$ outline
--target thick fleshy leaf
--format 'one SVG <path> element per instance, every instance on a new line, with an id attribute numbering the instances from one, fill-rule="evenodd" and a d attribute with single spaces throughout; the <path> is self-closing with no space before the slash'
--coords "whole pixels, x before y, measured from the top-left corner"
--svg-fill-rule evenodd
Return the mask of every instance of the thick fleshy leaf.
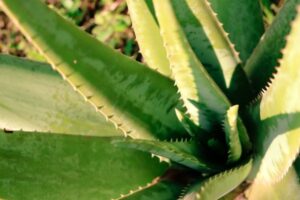
<path id="1" fill-rule="evenodd" d="M 245 164 L 236 168 L 226 171 L 216 175 L 204 180 L 192 187 L 192 189 L 181 199 L 186 200 L 211 200 L 218 199 L 222 197 L 234 189 L 245 180 L 249 173 L 251 169 L 252 165 L 252 159 Z"/>
<path id="2" fill-rule="evenodd" d="M 174 78 L 188 113 L 193 122 L 198 126 L 200 126 L 206 130 L 211 130 L 215 122 L 222 119 L 226 111 L 230 104 L 226 97 L 215 83 L 210 77 L 192 50 L 176 18 L 176 14 L 173 9 L 171 0 L 155 0 L 153 1 L 160 27 L 162 36 L 164 41 Z M 204 110 L 209 110 L 212 114 L 213 117 L 209 120 Z M 203 107 L 199 109 L 195 104 L 196 103 Z"/>
<path id="3" fill-rule="evenodd" d="M 157 138 L 164 139 L 174 137 L 179 137 L 188 135 L 177 120 L 174 107 L 177 105 L 178 97 L 173 81 L 102 44 L 61 17 L 56 13 L 48 8 L 44 3 L 39 0 L 29 0 L 25 1 L 13 0 L 2 0 L 0 3 L 2 7 L 18 26 L 27 37 L 41 52 L 58 72 L 77 90 L 91 103 L 111 121 L 127 135 L 137 138 Z"/>
<path id="4" fill-rule="evenodd" d="M 286 175 L 278 182 L 271 184 L 266 184 L 262 183 L 254 182 L 250 188 L 247 192 L 247 199 L 252 200 L 299 200 L 300 198 L 300 186 L 298 177 L 294 168 L 292 167 L 291 167 Z"/>
<path id="5" fill-rule="evenodd" d="M 300 5 L 300 0 L 288 0 L 275 19 L 271 26 L 269 27 L 247 62 L 245 68 L 246 73 L 252 83 L 255 94 L 258 94 L 262 89 L 267 87 L 267 83 L 268 83 L 275 72 L 278 65 L 279 65 L 278 60 L 282 55 L 281 51 L 284 47 L 286 42 L 286 37 L 290 30 L 290 25 L 291 21 L 295 18 L 296 14 L 296 9 L 297 5 Z"/>
<path id="6" fill-rule="evenodd" d="M 146 4 L 147 4 L 148 8 L 149 9 L 157 24 L 158 24 L 157 19 L 155 13 L 154 5 L 153 4 L 153 0 L 145 0 Z"/>
<path id="7" fill-rule="evenodd" d="M 125 193 L 131 189 L 144 185 L 165 172 L 167 164 L 159 163 L 157 159 L 153 159 L 150 154 L 128 149 L 117 148 L 110 142 L 115 138 L 105 137 L 92 137 L 74 136 L 40 133 L 33 133 L 15 132 L 10 134 L 0 131 L 0 198 L 7 199 L 20 199 L 24 200 L 41 199 L 100 199 L 108 199 L 117 198 L 121 193 Z"/>
<path id="8" fill-rule="evenodd" d="M 203 130 L 192 121 L 187 114 L 177 109 L 175 110 L 178 118 L 182 125 L 187 131 L 191 136 L 197 136 L 201 138 L 201 136 L 203 136 L 207 133 Z"/>
<path id="9" fill-rule="evenodd" d="M 257 127 L 253 127 L 253 133 L 256 133 L 255 137 L 253 144 L 255 154 L 254 165 L 254 169 L 251 175 L 251 179 L 255 177 L 265 184 L 268 184 L 276 182 L 282 178 L 287 172 L 290 166 L 291 166 L 299 151 L 300 142 L 299 140 L 300 116 L 299 112 L 297 113 L 283 114 L 274 116 L 261 121 Z"/>
<path id="10" fill-rule="evenodd" d="M 237 124 L 238 116 L 238 106 L 233 106 L 229 108 L 225 117 L 224 124 L 224 129 L 226 137 L 226 141 L 229 148 L 228 155 L 228 163 L 232 163 L 239 160 L 242 154 L 242 148 L 239 136 L 239 132 Z"/>
<path id="11" fill-rule="evenodd" d="M 171 181 L 156 181 L 158 182 L 151 183 L 148 185 L 137 190 L 134 190 L 129 193 L 119 198 L 113 200 L 156 200 L 172 200 L 177 199 L 180 195 L 183 188 L 183 186 Z"/>
<path id="12" fill-rule="evenodd" d="M 116 200 L 172 200 L 179 199 L 184 191 L 189 187 L 189 184 L 199 177 L 199 175 L 185 169 L 182 169 L 174 167 L 168 170 L 163 176 L 159 178 L 154 180 L 150 183 L 143 187 L 140 187 L 136 190 L 132 190 L 127 194 L 123 195 Z"/>
<path id="13" fill-rule="evenodd" d="M 139 44 L 140 49 L 142 53 L 144 59 L 148 66 L 169 77 L 171 76 L 171 71 L 167 57 L 167 54 L 163 44 L 163 41 L 160 35 L 159 27 L 147 5 L 146 0 L 126 0 L 133 25 L 134 31 Z"/>
<path id="14" fill-rule="evenodd" d="M 172 161 L 188 167 L 205 173 L 212 172 L 220 171 L 219 167 L 215 166 L 201 158 L 202 153 L 199 149 L 199 145 L 194 141 L 170 141 L 172 142 L 164 141 L 138 140 L 139 139 L 121 139 L 119 140 L 114 140 L 113 143 L 118 147 L 123 147 L 141 150 L 142 151 L 149 152 L 155 155 L 161 156 L 169 159 Z"/>
<path id="15" fill-rule="evenodd" d="M 239 58 L 222 27 L 215 15 L 209 4 L 206 0 L 198 1 L 200 0 L 173 0 L 172 3 L 173 8 L 179 23 L 192 49 L 207 71 L 221 89 L 231 101 L 234 104 L 247 103 L 251 98 L 251 89 L 245 73 L 241 67 Z"/>
<path id="16" fill-rule="evenodd" d="M 0 129 L 33 131 L 50 132 L 57 132 L 67 134 L 79 134 L 101 136 L 112 136 L 116 135 L 123 136 L 122 132 L 116 130 L 114 126 L 108 123 L 102 115 L 100 114 L 78 94 L 60 77 L 58 73 L 54 72 L 48 64 L 40 63 L 5 55 L 0 55 Z"/>
<path id="17" fill-rule="evenodd" d="M 223 25 L 226 32 L 229 33 L 229 37 L 232 42 L 235 46 L 236 50 L 240 53 L 240 57 L 243 62 L 247 60 L 256 46 L 264 32 L 264 27 L 262 14 L 261 9 L 259 4 L 259 0 L 207 0 L 212 4 L 212 8 L 216 13 L 218 18 Z"/>
<path id="18" fill-rule="evenodd" d="M 263 182 L 267 184 L 273 183 L 279 180 L 285 175 L 297 156 L 300 149 L 300 106 L 299 102 L 300 74 L 300 46 L 300 9 L 298 9 L 299 17 L 293 22 L 291 34 L 288 36 L 287 45 L 283 52 L 283 59 L 276 75 L 271 85 L 263 95 L 261 101 L 252 107 L 252 114 L 254 125 L 252 130 L 255 135 L 254 144 L 255 156 L 256 154 L 255 163 L 256 171 L 259 170 L 255 180 L 258 182 Z"/>

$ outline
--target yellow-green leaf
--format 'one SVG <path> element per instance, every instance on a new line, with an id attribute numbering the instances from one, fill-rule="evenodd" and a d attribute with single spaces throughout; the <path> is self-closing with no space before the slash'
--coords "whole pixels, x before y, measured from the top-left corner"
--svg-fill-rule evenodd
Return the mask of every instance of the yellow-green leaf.
<path id="1" fill-rule="evenodd" d="M 79 134 L 99 136 L 108 136 L 123 135 L 99 113 L 77 93 L 66 82 L 62 80 L 58 73 L 53 71 L 50 65 L 43 63 L 36 62 L 5 55 L 0 55 L 0 129 L 16 130 L 49 132 L 55 132 L 67 134 Z"/>

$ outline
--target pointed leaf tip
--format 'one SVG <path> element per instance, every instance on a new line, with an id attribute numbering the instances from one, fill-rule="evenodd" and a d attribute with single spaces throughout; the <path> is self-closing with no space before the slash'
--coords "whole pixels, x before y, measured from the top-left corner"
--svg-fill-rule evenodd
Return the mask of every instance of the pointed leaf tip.
<path id="1" fill-rule="evenodd" d="M 239 107 L 240 106 L 236 105 L 229 108 L 225 117 L 224 124 L 224 129 L 225 131 L 227 144 L 229 148 L 228 155 L 228 163 L 232 163 L 238 161 L 240 158 L 242 154 L 242 148 L 239 136 L 238 123 L 237 124 L 238 118 L 238 111 Z"/>
<path id="2" fill-rule="evenodd" d="M 246 64 L 245 69 L 247 75 L 253 86 L 254 92 L 257 96 L 263 89 L 265 89 L 270 79 L 276 71 L 276 67 L 278 66 L 278 59 L 282 58 L 281 49 L 285 47 L 286 42 L 286 38 L 290 31 L 290 24 L 295 18 L 297 14 L 296 7 L 300 4 L 300 0 L 290 0 L 285 2 L 284 6 L 281 8 L 274 21 L 264 34 L 258 44 L 249 58 Z"/>
<path id="3" fill-rule="evenodd" d="M 300 77 L 300 46 L 300 10 L 298 6 L 298 14 L 294 22 L 292 23 L 291 32 L 287 39 L 287 44 L 283 52 L 283 56 L 277 73 L 274 78 L 271 85 L 263 95 L 261 101 L 256 106 L 254 110 L 259 111 L 259 121 L 254 119 L 256 127 L 255 133 L 256 133 L 255 143 L 254 147 L 257 154 L 255 161 L 255 166 L 257 173 L 255 180 L 269 184 L 275 183 L 281 180 L 288 171 L 298 154 L 300 149 L 300 108 L 299 99 Z"/>
<path id="4" fill-rule="evenodd" d="M 167 58 L 167 54 L 163 44 L 163 41 L 160 35 L 158 23 L 155 21 L 155 17 L 151 12 L 145 0 L 126 0 L 129 11 L 130 17 L 132 21 L 135 34 L 137 39 L 143 56 L 147 65 L 168 77 L 171 77 L 171 71 L 168 59 Z"/>
<path id="5" fill-rule="evenodd" d="M 158 0 L 154 0 L 153 2 L 156 10 L 158 20 L 160 24 L 162 38 L 163 38 L 168 55 L 176 85 L 177 85 L 182 99 L 189 115 L 192 120 L 197 126 L 201 125 L 204 130 L 211 130 L 216 122 L 224 117 L 223 116 L 230 104 L 229 101 L 209 75 L 202 64 L 195 55 L 179 23 L 172 5 L 174 3 L 170 0 L 166 0 L 162 1 Z M 191 101 L 197 102 L 214 114 L 214 118 L 208 119 L 203 111 L 196 106 Z"/>
<path id="6" fill-rule="evenodd" d="M 197 184 L 192 187 L 188 193 L 184 196 L 182 200 L 207 200 L 218 199 L 222 197 L 228 193 L 233 190 L 245 180 L 249 173 L 252 167 L 252 159 L 250 159 L 247 163 L 235 168 L 220 173 L 216 175 L 204 180 Z"/>

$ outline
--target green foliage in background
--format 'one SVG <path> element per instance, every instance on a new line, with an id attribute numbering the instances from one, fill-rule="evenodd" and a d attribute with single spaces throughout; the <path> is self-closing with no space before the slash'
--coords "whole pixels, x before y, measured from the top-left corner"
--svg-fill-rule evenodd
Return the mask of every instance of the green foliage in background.
<path id="1" fill-rule="evenodd" d="M 81 20 L 73 22 L 60 15 L 40 0 L 0 0 L 0 6 L 28 39 L 46 59 L 49 64 L 26 60 L 6 55 L 0 55 L 0 198 L 9 199 L 77 199 L 172 200 L 176 199 L 191 200 L 233 199 L 239 196 L 252 200 L 279 199 L 300 199 L 299 175 L 300 121 L 299 91 L 300 85 L 300 0 L 287 0 L 266 30 L 263 22 L 264 8 L 258 1 L 235 0 L 126 0 L 130 16 L 145 64 L 140 63 L 124 55 L 76 27 Z M 129 20 L 110 13 L 96 17 L 95 24 L 104 25 L 109 21 L 112 35 L 130 25 Z M 105 30 L 99 30 L 94 36 L 107 40 Z M 65 1 L 64 5 L 77 13 L 76 0 L 72 5 Z"/>

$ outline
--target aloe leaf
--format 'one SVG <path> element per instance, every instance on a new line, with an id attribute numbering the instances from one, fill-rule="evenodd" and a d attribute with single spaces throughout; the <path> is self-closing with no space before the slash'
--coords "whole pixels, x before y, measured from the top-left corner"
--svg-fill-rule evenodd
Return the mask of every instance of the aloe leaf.
<path id="1" fill-rule="evenodd" d="M 114 200 L 152 200 L 156 199 L 163 200 L 172 200 L 180 198 L 180 197 L 194 180 L 202 176 L 191 171 L 178 167 L 172 167 L 163 175 L 159 178 L 155 179 L 150 183 L 146 185 L 135 190 L 131 190 L 128 194 L 122 195 L 118 198 Z"/>
<path id="2" fill-rule="evenodd" d="M 245 69 L 247 75 L 253 86 L 254 92 L 257 94 L 263 89 L 267 87 L 268 83 L 273 75 L 276 71 L 276 68 L 279 64 L 278 59 L 282 57 L 281 49 L 283 49 L 286 43 L 286 37 L 290 31 L 290 25 L 291 21 L 295 18 L 296 14 L 296 7 L 300 4 L 300 0 L 288 0 L 285 4 L 276 17 L 274 21 L 263 36 L 261 40 L 248 60 L 244 69 Z"/>
<path id="3" fill-rule="evenodd" d="M 151 200 L 155 199 L 164 200 L 171 200 L 176 199 L 180 196 L 181 192 L 181 191 L 184 187 L 184 185 L 180 183 L 178 183 L 173 180 L 163 180 L 157 179 L 143 187 L 140 187 L 136 190 L 132 190 L 127 194 L 123 195 L 123 193 L 120 198 L 114 199 L 115 200 Z"/>
<path id="4" fill-rule="evenodd" d="M 227 143 L 229 147 L 228 158 L 228 163 L 232 163 L 238 161 L 240 158 L 242 154 L 242 148 L 239 136 L 239 132 L 237 124 L 238 116 L 238 106 L 233 106 L 229 108 L 225 117 L 224 123 L 224 127 L 226 138 Z"/>
<path id="5" fill-rule="evenodd" d="M 172 7 L 172 2 L 169 0 L 162 1 L 158 0 L 154 0 L 153 2 L 161 29 L 161 33 L 164 41 L 173 74 L 180 93 L 188 113 L 193 121 L 198 127 L 201 123 L 201 127 L 205 130 L 212 130 L 213 123 L 207 119 L 207 116 L 196 107 L 191 101 L 198 103 L 211 110 L 215 117 L 214 120 L 220 120 L 223 116 L 230 104 L 226 97 L 210 77 L 193 52 L 177 20 Z"/>
<path id="6" fill-rule="evenodd" d="M 251 169 L 252 165 L 252 160 L 251 160 L 246 163 L 246 164 L 221 173 L 204 180 L 197 184 L 193 186 L 189 192 L 181 199 L 184 200 L 199 200 L 197 199 L 206 200 L 219 199 L 234 189 L 245 180 L 249 173 Z"/>
<path id="7" fill-rule="evenodd" d="M 279 62 L 281 63 L 277 73 L 272 81 L 272 84 L 262 96 L 262 99 L 257 104 L 253 106 L 251 113 L 254 120 L 253 132 L 255 133 L 254 146 L 256 155 L 255 162 L 256 171 L 254 170 L 255 174 L 257 172 L 255 180 L 259 182 L 270 184 L 280 180 L 285 175 L 299 153 L 300 145 L 300 111 L 299 96 L 298 96 L 300 85 L 300 72 L 299 68 L 300 64 L 300 50 L 299 46 L 300 40 L 300 14 L 293 23 L 291 32 L 287 39 L 287 45 L 283 51 L 283 59 Z M 300 13 L 299 8 L 297 13 Z"/>
<path id="8" fill-rule="evenodd" d="M 200 157 L 201 153 L 198 148 L 195 141 L 176 141 L 174 142 L 162 141 L 140 140 L 134 139 L 123 139 L 119 140 L 112 141 L 118 147 L 123 147 L 136 149 L 147 152 L 170 159 L 172 161 L 188 167 L 199 171 L 209 173 L 213 172 L 218 171 L 218 168 L 207 162 Z"/>
<path id="9" fill-rule="evenodd" d="M 263 120 L 260 124 L 253 128 L 253 132 L 257 134 L 254 138 L 253 144 L 254 150 L 256 156 L 254 160 L 254 169 L 250 177 L 257 179 L 266 184 L 270 184 L 278 181 L 285 175 L 295 159 L 299 151 L 300 141 L 299 142 L 300 114 L 298 113 L 289 113 L 274 116 Z"/>
<path id="10" fill-rule="evenodd" d="M 137 138 L 158 138 L 163 139 L 173 137 L 182 137 L 187 135 L 183 128 L 177 120 L 174 108 L 176 106 L 178 99 L 173 81 L 104 45 L 62 18 L 39 0 L 30 0 L 26 1 L 12 0 L 5 0 L 0 2 L 2 7 L 18 26 L 27 37 L 44 55 L 56 70 L 81 94 L 100 112 L 101 112 L 120 129 L 127 135 Z"/>
<path id="11" fill-rule="evenodd" d="M 68 84 L 61 79 L 58 73 L 54 72 L 48 64 L 40 63 L 5 55 L 0 55 L 0 128 L 11 130 L 19 130 L 49 132 L 56 132 L 68 134 L 79 134 L 101 136 L 120 136 L 123 134 L 117 131 L 111 124 L 107 123 L 105 119 L 90 105 L 85 102 Z"/>
<path id="12" fill-rule="evenodd" d="M 163 163 L 159 163 L 157 159 L 153 159 L 150 154 L 145 153 L 134 150 L 117 148 L 110 143 L 116 137 L 93 137 L 73 136 L 43 133 L 14 132 L 10 134 L 4 133 L 1 130 L 0 135 L 0 198 L 9 199 L 90 199 L 110 199 L 118 197 L 119 195 L 139 186 L 144 185 L 165 172 L 167 165 Z"/>
<path id="13" fill-rule="evenodd" d="M 156 181 L 152 183 L 150 183 L 144 187 L 139 188 L 138 190 L 134 190 L 130 191 L 130 193 L 123 195 L 119 198 L 113 200 L 151 200 L 155 199 L 164 200 L 172 200 L 176 199 L 180 196 L 181 192 L 182 186 L 172 181 Z"/>
<path id="14" fill-rule="evenodd" d="M 235 46 L 236 50 L 240 53 L 239 55 L 244 64 L 253 51 L 260 39 L 260 38 L 264 32 L 263 18 L 259 2 L 260 1 L 254 0 L 208 0 L 206 0 L 210 2 L 213 9 L 216 13 L 218 18 L 223 25 L 225 31 L 229 34 L 229 38 Z"/>
<path id="15" fill-rule="evenodd" d="M 192 49 L 207 71 L 214 80 L 231 101 L 234 104 L 241 104 L 248 102 L 251 97 L 251 88 L 244 72 L 240 65 L 240 60 L 237 53 L 234 49 L 215 14 L 206 0 L 174 0 L 172 3 L 178 21 Z"/>
<path id="16" fill-rule="evenodd" d="M 178 118 L 182 125 L 187 131 L 191 136 L 200 136 L 200 137 L 206 134 L 206 132 L 204 131 L 198 126 L 183 112 L 177 109 L 175 110 Z"/>
<path id="17" fill-rule="evenodd" d="M 146 4 L 147 4 L 148 8 L 152 15 L 155 20 L 155 21 L 158 25 L 157 19 L 155 13 L 154 5 L 153 4 L 153 0 L 145 0 Z"/>
<path id="18" fill-rule="evenodd" d="M 167 57 L 166 51 L 163 45 L 163 41 L 161 37 L 158 25 L 154 17 L 149 9 L 145 0 L 126 0 L 127 3 L 134 30 L 141 51 L 146 63 L 148 64 L 148 66 L 156 70 L 166 76 L 171 77 L 171 71 Z"/>
<path id="19" fill-rule="evenodd" d="M 295 170 L 292 166 L 286 175 L 280 181 L 273 184 L 267 184 L 256 182 L 255 181 L 247 192 L 247 199 L 252 200 L 264 200 L 268 199 L 273 200 L 281 200 L 285 199 L 292 200 L 296 200 L 300 199 L 300 186 L 298 178 Z"/>

